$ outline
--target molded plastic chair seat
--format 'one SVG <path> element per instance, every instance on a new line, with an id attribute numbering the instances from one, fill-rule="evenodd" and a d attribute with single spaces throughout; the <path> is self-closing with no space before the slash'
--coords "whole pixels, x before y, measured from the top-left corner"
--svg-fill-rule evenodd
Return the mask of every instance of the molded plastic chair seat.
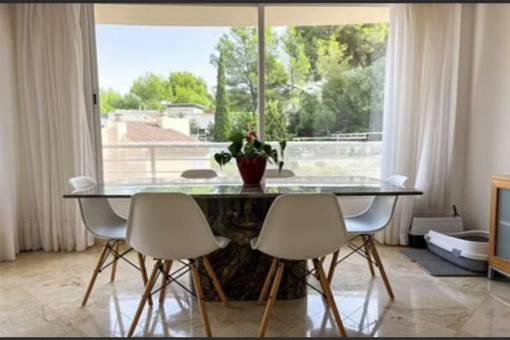
<path id="1" fill-rule="evenodd" d="M 119 221 L 117 225 L 110 224 L 98 225 L 96 229 L 92 232 L 96 237 L 106 239 L 113 239 L 125 241 L 126 237 L 127 227 L 127 220 L 122 220 L 124 221 Z"/>
<path id="2" fill-rule="evenodd" d="M 250 240 L 252 248 L 274 257 L 272 264 L 259 297 L 259 304 L 265 300 L 274 275 L 273 284 L 259 332 L 259 336 L 264 336 L 274 303 L 277 295 L 285 264 L 281 259 L 294 260 L 312 260 L 324 294 L 331 309 L 339 331 L 342 336 L 346 336 L 345 331 L 328 282 L 319 258 L 339 250 L 347 241 L 347 235 L 344 224 L 341 210 L 335 195 L 324 193 L 318 194 L 290 194 L 278 196 L 270 207 L 265 219 L 259 236 Z M 304 278 L 309 272 L 305 270 Z"/>
<path id="3" fill-rule="evenodd" d="M 186 178 L 193 179 L 193 178 L 197 179 L 204 178 L 204 179 L 217 177 L 217 174 L 215 170 L 211 169 L 190 169 L 186 170 L 181 173 L 181 177 Z"/>
<path id="4" fill-rule="evenodd" d="M 202 211 L 196 202 L 191 196 L 181 193 L 137 193 L 132 197 L 128 222 L 127 237 L 128 244 L 141 253 L 153 257 L 156 261 L 128 333 L 128 336 L 132 336 L 147 300 L 151 295 L 160 292 L 160 303 L 164 302 L 165 287 L 184 273 L 180 273 L 174 277 L 170 270 L 174 260 L 189 260 L 188 270 L 192 270 L 192 277 L 206 335 L 211 337 L 211 332 L 202 292 L 196 259 L 201 258 L 204 267 L 224 305 L 228 305 L 227 299 L 208 259 L 207 255 L 216 250 L 226 247 L 231 239 L 214 235 Z M 153 292 L 158 274 L 162 274 L 162 280 L 161 287 Z"/>
<path id="5" fill-rule="evenodd" d="M 93 287 L 98 274 L 111 264 L 111 275 L 110 280 L 113 282 L 115 278 L 117 262 L 120 259 L 127 260 L 123 257 L 133 249 L 130 248 L 120 254 L 119 247 L 121 242 L 125 242 L 127 233 L 127 220 L 117 215 L 111 207 L 107 199 L 98 197 L 99 198 L 78 198 L 82 219 L 88 231 L 98 238 L 106 240 L 89 283 L 88 287 L 82 302 L 82 307 L 86 304 Z M 84 191 L 96 185 L 94 180 L 85 176 L 80 176 L 69 179 L 69 182 L 76 191 Z M 138 253 L 139 268 L 137 267 L 141 272 L 144 285 L 147 283 L 147 275 L 145 269 L 145 260 L 142 255 Z M 107 264 L 107 260 L 110 255 L 112 258 L 111 262 Z M 152 304 L 152 300 L 148 302 Z"/>
<path id="6" fill-rule="evenodd" d="M 228 238 L 220 236 L 214 236 L 215 239 L 218 245 L 221 249 L 225 248 L 230 242 L 231 240 Z"/>
<path id="7" fill-rule="evenodd" d="M 356 215 L 350 216 L 344 218 L 346 227 L 348 233 L 357 233 L 372 234 L 385 228 L 389 223 L 393 215 L 397 199 L 397 196 L 375 196 L 368 208 Z M 387 181 L 396 186 L 403 187 L 408 178 L 400 175 L 395 175 L 388 178 Z"/>
<path id="8" fill-rule="evenodd" d="M 282 169 L 280 173 L 278 170 L 279 169 L 266 169 L 264 176 L 266 178 L 288 178 L 293 177 L 296 175 L 295 174 L 292 170 L 288 169 Z"/>
<path id="9" fill-rule="evenodd" d="M 374 233 L 383 228 L 377 220 L 373 220 L 368 216 L 362 216 L 358 217 L 344 217 L 346 228 L 348 234 L 357 234 L 362 233 L 369 234 Z"/>
<path id="10" fill-rule="evenodd" d="M 368 208 L 356 215 L 347 217 L 344 219 L 347 232 L 350 236 L 354 236 L 349 241 L 351 249 L 358 249 L 352 252 L 361 252 L 364 248 L 364 255 L 367 260 L 371 275 L 375 276 L 373 264 L 377 266 L 380 272 L 389 296 L 393 299 L 394 295 L 379 255 L 372 235 L 385 228 L 390 222 L 394 212 L 397 200 L 397 196 L 375 196 Z M 404 187 L 407 177 L 399 175 L 395 175 L 388 178 L 387 181 L 396 186 Z M 328 275 L 328 281 L 331 283 L 336 265 L 342 260 L 337 262 L 339 253 L 335 252 L 332 259 Z M 362 241 L 361 247 L 351 242 L 359 237 Z"/>

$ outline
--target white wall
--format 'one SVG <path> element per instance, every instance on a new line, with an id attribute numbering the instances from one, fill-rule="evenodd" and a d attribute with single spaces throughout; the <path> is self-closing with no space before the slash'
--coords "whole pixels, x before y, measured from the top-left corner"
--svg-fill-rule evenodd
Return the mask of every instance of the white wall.
<path id="1" fill-rule="evenodd" d="M 489 229 L 490 186 L 491 176 L 495 174 L 510 174 L 510 4 L 477 4 L 474 17 L 474 34 L 472 60 L 471 98 L 469 116 L 465 166 L 464 191 L 464 199 L 462 209 L 465 225 L 471 229 Z"/>

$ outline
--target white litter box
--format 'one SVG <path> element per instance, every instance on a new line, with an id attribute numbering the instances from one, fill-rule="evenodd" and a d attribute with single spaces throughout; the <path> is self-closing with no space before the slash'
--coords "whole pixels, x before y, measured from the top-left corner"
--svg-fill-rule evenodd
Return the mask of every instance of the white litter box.
<path id="1" fill-rule="evenodd" d="M 452 217 L 414 217 L 408 233 L 409 242 L 409 246 L 417 248 L 427 248 L 427 243 L 424 237 L 428 232 L 432 230 L 443 233 L 455 233 L 462 232 L 464 229 L 462 217 L 457 216 Z"/>
<path id="2" fill-rule="evenodd" d="M 465 269 L 475 272 L 487 272 L 488 249 L 489 233 L 485 231 L 469 231 L 453 233 L 443 233 L 430 230 L 425 236 L 425 238 L 429 250 L 439 256 Z"/>

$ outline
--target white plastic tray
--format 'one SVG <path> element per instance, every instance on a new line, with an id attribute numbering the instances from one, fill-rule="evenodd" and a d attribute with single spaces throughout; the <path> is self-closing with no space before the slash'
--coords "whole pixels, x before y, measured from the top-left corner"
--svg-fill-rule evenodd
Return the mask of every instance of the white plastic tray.
<path id="1" fill-rule="evenodd" d="M 451 253 L 455 253 L 457 256 L 459 255 L 464 258 L 481 261 L 487 261 L 488 257 L 488 245 L 489 233 L 485 231 L 467 231 L 455 233 L 442 233 L 434 231 L 429 231 L 426 236 L 429 242 Z M 487 241 L 474 241 L 469 239 L 484 239 Z"/>

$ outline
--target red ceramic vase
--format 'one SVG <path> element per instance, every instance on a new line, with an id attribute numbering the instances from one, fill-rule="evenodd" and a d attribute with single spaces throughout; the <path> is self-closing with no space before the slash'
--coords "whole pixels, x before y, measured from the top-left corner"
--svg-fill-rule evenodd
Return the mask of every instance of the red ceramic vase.
<path id="1" fill-rule="evenodd" d="M 265 172 L 267 161 L 266 157 L 255 156 L 253 157 L 248 157 L 236 158 L 238 168 L 244 183 L 247 185 L 259 185 L 263 176 Z"/>

